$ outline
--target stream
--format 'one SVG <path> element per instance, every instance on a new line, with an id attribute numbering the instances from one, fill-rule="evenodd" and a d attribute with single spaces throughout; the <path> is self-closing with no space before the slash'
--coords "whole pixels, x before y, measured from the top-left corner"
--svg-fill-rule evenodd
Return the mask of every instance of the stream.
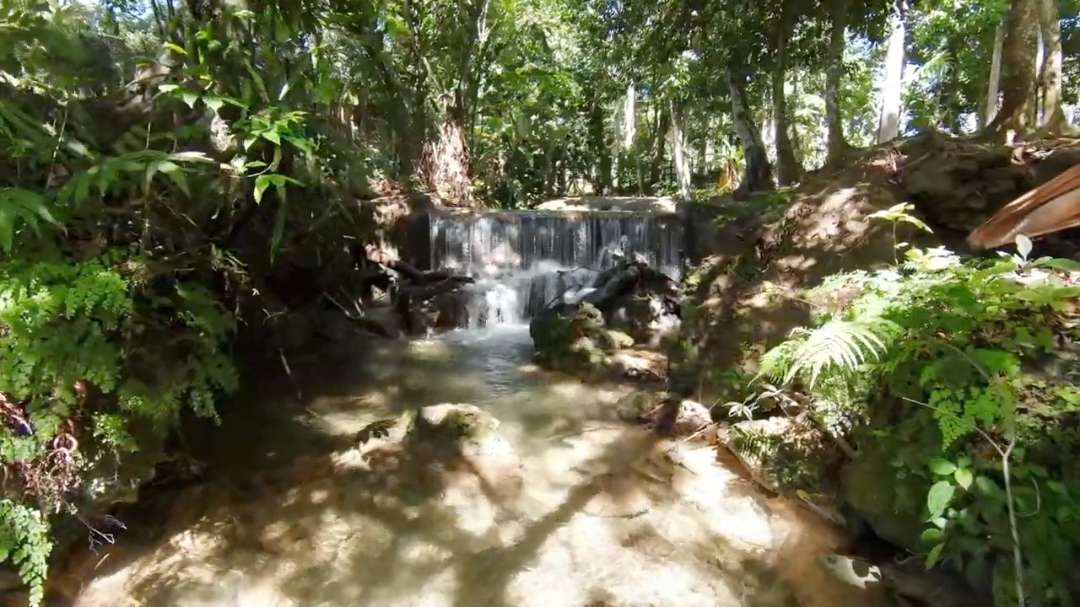
<path id="1" fill-rule="evenodd" d="M 730 462 L 704 443 L 675 443 L 617 421 L 614 404 L 627 388 L 590 384 L 535 368 L 527 326 L 513 325 L 481 330 L 458 330 L 429 339 L 391 341 L 357 337 L 290 360 L 294 382 L 275 364 L 249 373 L 246 391 L 225 408 L 222 427 L 188 439 L 206 466 L 203 478 L 144 501 L 117 542 L 71 557 L 57 585 L 66 602 L 80 607 L 175 606 L 592 606 L 787 606 L 885 605 L 884 596 L 840 583 L 816 564 L 816 556 L 843 547 L 846 538 L 813 515 L 784 499 L 764 496 Z M 405 467 L 379 449 L 381 437 L 361 445 L 355 434 L 369 423 L 417 407 L 446 402 L 475 404 L 494 414 L 515 455 L 482 470 L 436 461 L 417 469 Z"/>

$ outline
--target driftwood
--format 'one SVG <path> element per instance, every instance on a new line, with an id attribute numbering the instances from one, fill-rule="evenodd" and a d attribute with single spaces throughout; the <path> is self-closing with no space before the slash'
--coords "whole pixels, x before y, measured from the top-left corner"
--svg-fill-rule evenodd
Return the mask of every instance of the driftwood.
<path id="1" fill-rule="evenodd" d="M 398 260 L 389 261 L 387 266 L 413 282 L 419 284 L 426 284 L 439 283 L 445 281 L 455 281 L 462 284 L 475 282 L 473 278 L 465 275 L 455 274 L 452 272 L 445 270 L 422 271 L 404 261 Z"/>
<path id="2" fill-rule="evenodd" d="M 653 269 L 643 262 L 639 261 L 622 263 L 602 272 L 596 279 L 593 285 L 594 290 L 581 300 L 593 305 L 602 310 L 606 309 L 620 298 L 630 293 L 641 290 L 651 291 L 665 295 L 675 295 L 677 288 L 673 280 L 662 273 Z"/>

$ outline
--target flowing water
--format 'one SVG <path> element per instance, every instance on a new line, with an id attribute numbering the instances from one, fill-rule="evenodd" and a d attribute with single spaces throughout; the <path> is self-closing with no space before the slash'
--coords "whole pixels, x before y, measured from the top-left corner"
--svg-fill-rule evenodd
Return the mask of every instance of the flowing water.
<path id="1" fill-rule="evenodd" d="M 824 607 L 883 604 L 881 597 L 835 582 L 814 563 L 816 555 L 834 550 L 843 540 L 833 529 L 785 500 L 764 497 L 709 445 L 671 442 L 616 420 L 614 404 L 625 388 L 593 385 L 532 367 L 531 343 L 523 325 L 480 331 L 456 331 L 433 339 L 395 342 L 357 339 L 292 362 L 295 384 L 277 366 L 249 376 L 247 392 L 225 411 L 223 427 L 188 442 L 205 446 L 197 454 L 209 465 L 203 481 L 147 498 L 118 544 L 72 558 L 56 586 L 79 607 L 176 606 L 254 607 L 287 606 L 691 606 Z M 472 465 L 435 461 L 409 466 L 381 437 L 360 445 L 355 434 L 370 422 L 413 408 L 442 402 L 470 402 L 485 408 L 503 422 L 499 430 L 517 454 Z"/>
<path id="2" fill-rule="evenodd" d="M 587 288 L 596 274 L 625 258 L 640 259 L 678 281 L 686 253 L 683 219 L 680 215 L 619 211 L 554 212 L 536 211 L 504 211 L 466 214 L 434 214 L 430 216 L 429 241 L 431 269 L 451 270 L 473 276 L 478 280 L 469 290 L 467 326 L 474 328 L 513 324 L 529 318 L 569 288 Z"/>

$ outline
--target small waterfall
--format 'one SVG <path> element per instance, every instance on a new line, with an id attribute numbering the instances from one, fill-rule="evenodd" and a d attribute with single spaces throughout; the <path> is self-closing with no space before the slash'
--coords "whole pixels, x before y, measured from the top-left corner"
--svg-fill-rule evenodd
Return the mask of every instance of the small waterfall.
<path id="1" fill-rule="evenodd" d="M 584 295 L 598 272 L 612 266 L 622 257 L 642 257 L 652 266 L 678 280 L 684 251 L 684 226 L 679 215 L 609 211 L 580 212 L 507 211 L 472 214 L 433 214 L 430 218 L 431 269 L 447 269 L 473 276 L 478 281 L 468 289 L 468 327 L 480 327 L 518 323 L 528 319 L 559 297 L 578 298 Z"/>

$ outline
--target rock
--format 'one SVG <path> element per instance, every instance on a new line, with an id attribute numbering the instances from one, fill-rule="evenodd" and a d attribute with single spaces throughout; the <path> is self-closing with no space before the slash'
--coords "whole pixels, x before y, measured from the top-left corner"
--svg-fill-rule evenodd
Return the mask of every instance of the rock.
<path id="1" fill-rule="evenodd" d="M 485 485 L 504 497 L 511 497 L 520 494 L 524 482 L 522 462 L 506 439 L 498 433 L 499 422 L 494 416 L 480 408 L 470 404 L 441 404 L 422 408 L 416 415 L 404 438 L 404 445 L 417 463 L 433 463 L 439 467 L 457 462 L 464 464 L 463 468 L 470 474 L 475 474 Z"/>
<path id="2" fill-rule="evenodd" d="M 389 338 L 398 338 L 403 335 L 402 318 L 391 306 L 373 306 L 365 309 L 364 317 L 356 321 L 361 328 L 381 336 Z"/>
<path id="3" fill-rule="evenodd" d="M 878 441 L 860 441 L 860 457 L 846 466 L 843 471 L 843 497 L 846 504 L 881 538 L 896 545 L 915 550 L 919 548 L 919 538 L 924 526 L 921 516 L 925 497 L 929 489 L 929 482 L 917 475 L 910 474 L 900 479 L 891 463 L 896 448 L 915 449 L 915 446 L 882 444 Z M 909 501 L 906 507 L 897 501 L 897 495 L 919 496 L 916 501 Z M 932 452 L 939 446 L 927 444 L 927 452 Z M 936 436 L 927 432 L 934 442 L 938 440 Z"/>
<path id="4" fill-rule="evenodd" d="M 660 434 L 675 438 L 686 438 L 694 435 L 705 436 L 700 431 L 712 423 L 711 415 L 705 405 L 689 400 L 685 400 L 676 395 L 665 392 L 652 392 L 640 391 L 629 394 L 618 401 L 616 408 L 619 419 L 633 423 L 644 423 L 650 425 Z"/>
<path id="5" fill-rule="evenodd" d="M 634 423 L 644 423 L 647 419 L 648 413 L 658 405 L 660 399 L 658 393 L 646 392 L 637 391 L 639 392 L 633 392 L 625 396 L 616 403 L 616 410 L 618 418 L 623 421 Z"/>
<path id="6" fill-rule="evenodd" d="M 511 455 L 513 451 L 509 444 L 498 432 L 499 422 L 490 414 L 476 406 L 467 404 L 441 404 L 422 408 L 417 414 L 412 426 L 406 436 L 406 441 L 415 446 L 433 450 L 441 454 L 458 454 L 468 456 L 496 456 Z"/>
<path id="7" fill-rule="evenodd" d="M 681 400 L 673 409 L 673 413 L 669 415 L 671 419 L 669 435 L 680 438 L 686 438 L 699 433 L 703 429 L 713 423 L 709 410 L 702 404 L 689 400 Z"/>
<path id="8" fill-rule="evenodd" d="M 465 283 L 451 279 L 431 285 L 408 285 L 400 288 L 395 301 L 395 305 L 404 322 L 404 327 L 410 335 L 426 335 L 436 330 L 457 328 L 468 325 L 468 296 L 464 291 Z"/>
<path id="9" fill-rule="evenodd" d="M 278 343 L 283 350 L 298 350 L 311 343 L 315 335 L 316 328 L 313 320 L 309 314 L 302 310 L 287 311 L 284 316 L 274 322 L 274 327 Z"/>
<path id="10" fill-rule="evenodd" d="M 830 449 L 831 445 L 821 433 L 808 422 L 784 416 L 777 416 L 758 420 L 740 421 L 718 431 L 717 438 L 741 463 L 756 483 L 775 493 L 790 494 L 801 489 L 817 492 L 828 488 L 826 473 L 833 465 L 838 456 Z"/>
<path id="11" fill-rule="evenodd" d="M 633 346 L 635 342 L 634 338 L 624 332 L 615 330 L 604 330 L 602 333 L 602 345 L 605 349 L 612 350 L 616 350 L 629 348 Z"/>
<path id="12" fill-rule="evenodd" d="M 535 317 L 539 315 L 546 309 L 560 303 L 569 304 L 577 304 L 590 290 L 599 272 L 585 268 L 576 268 L 571 270 L 561 270 L 540 273 L 530 279 L 528 299 L 525 306 L 525 312 L 528 317 Z"/>
<path id="13" fill-rule="evenodd" d="M 615 301 L 607 315 L 609 325 L 626 331 L 635 341 L 654 347 L 658 347 L 662 339 L 677 332 L 681 324 L 678 302 L 673 298 L 653 293 L 635 294 Z"/>

